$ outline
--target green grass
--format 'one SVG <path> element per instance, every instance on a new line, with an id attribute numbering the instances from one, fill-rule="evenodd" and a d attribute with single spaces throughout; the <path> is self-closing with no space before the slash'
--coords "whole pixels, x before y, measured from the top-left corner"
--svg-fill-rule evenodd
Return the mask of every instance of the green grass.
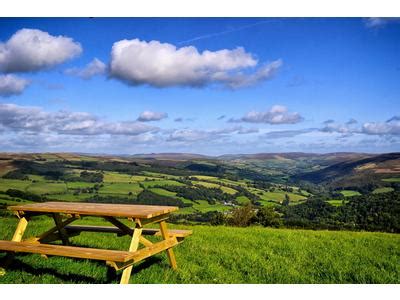
<path id="1" fill-rule="evenodd" d="M 30 180 L 35 181 L 45 181 L 47 180 L 43 177 L 45 176 L 37 175 L 30 175 L 28 176 Z"/>
<path id="2" fill-rule="evenodd" d="M 99 193 L 100 194 L 119 194 L 128 195 L 129 192 L 133 192 L 132 193 L 137 195 L 138 194 L 142 191 L 142 188 L 136 183 L 130 183 L 132 184 L 126 183 L 104 183 L 104 186 L 100 188 Z"/>
<path id="3" fill-rule="evenodd" d="M 35 182 L 28 186 L 26 190 L 29 192 L 34 193 L 39 195 L 48 194 L 55 194 L 60 193 L 58 194 L 66 193 L 67 191 L 67 187 L 65 183 L 63 182 Z"/>
<path id="4" fill-rule="evenodd" d="M 25 190 L 28 186 L 32 184 L 32 182 L 28 180 L 24 180 L 6 179 L 0 178 L 0 191 L 7 191 L 8 189 L 12 189 Z"/>
<path id="5" fill-rule="evenodd" d="M 383 188 L 378 188 L 373 191 L 372 193 L 375 194 L 385 193 L 394 191 L 394 189 L 390 187 L 381 187 Z"/>
<path id="6" fill-rule="evenodd" d="M 279 202 L 282 202 L 285 198 L 286 193 L 288 195 L 291 202 L 298 202 L 306 199 L 306 197 L 298 194 L 285 192 L 286 191 L 276 190 L 273 192 L 265 191 L 253 188 L 248 189 L 257 195 L 261 198 L 260 202 L 264 204 L 265 201 L 271 200 Z"/>
<path id="7" fill-rule="evenodd" d="M 240 196 L 236 197 L 236 199 L 237 200 L 239 204 L 244 205 L 242 204 L 246 204 L 250 202 L 250 199 L 248 197 L 244 196 Z"/>
<path id="8" fill-rule="evenodd" d="M 237 191 L 235 189 L 225 186 L 218 184 L 217 181 L 214 183 L 202 181 L 192 181 L 193 186 L 194 185 L 199 185 L 208 188 L 217 188 L 221 190 L 223 192 L 232 195 L 237 193 Z"/>
<path id="9" fill-rule="evenodd" d="M 170 185 L 181 186 L 185 185 L 181 183 L 173 180 L 155 180 L 153 181 L 145 181 L 141 182 L 144 187 L 146 188 L 150 188 L 156 186 L 163 186 Z"/>
<path id="10" fill-rule="evenodd" d="M 131 283 L 141 284 L 146 283 L 312 283 L 400 283 L 400 234 L 357 232 L 347 232 L 275 229 L 257 227 L 243 228 L 203 226 L 185 226 L 178 227 L 193 230 L 193 235 L 174 248 L 178 264 L 178 271 L 171 270 L 164 252 L 134 266 L 131 278 Z M 46 259 L 34 254 L 17 254 L 13 262 L 8 268 L 5 276 L 0 276 L 0 283 L 119 283 L 120 271 L 117 277 L 108 275 L 105 263 L 100 262 L 59 257 L 50 257 Z M 129 249 L 129 237 L 118 237 L 109 234 L 85 233 L 71 239 L 74 244 L 93 247 L 102 247 L 112 249 Z M 40 217 L 33 220 L 28 226 L 26 236 L 36 235 L 53 226 L 51 218 Z M 3 216 L 0 220 L 0 239 L 10 239 L 17 224 L 17 219 Z M 92 223 L 101 224 L 100 220 Z M 85 219 L 79 223 L 86 223 Z"/>
<path id="11" fill-rule="evenodd" d="M 119 183 L 125 182 L 127 183 L 133 181 L 131 178 L 133 176 L 126 174 L 114 172 L 105 172 L 104 175 L 103 181 L 106 182 L 121 182 Z"/>
<path id="12" fill-rule="evenodd" d="M 75 195 L 71 193 L 66 193 L 62 194 L 54 194 L 46 195 L 46 197 L 48 200 L 59 201 L 67 201 L 72 202 L 77 201 L 75 202 L 82 201 L 83 201 L 89 198 L 93 197 L 94 194 L 86 193 L 81 193 L 77 195 Z"/>
<path id="13" fill-rule="evenodd" d="M 361 195 L 358 191 L 348 190 L 344 190 L 340 191 L 341 194 L 346 197 L 357 196 Z"/>
<path id="14" fill-rule="evenodd" d="M 231 207 L 230 206 L 226 206 L 222 204 L 218 203 L 211 205 L 205 200 L 196 200 L 196 202 L 198 202 L 193 204 L 193 208 L 197 210 L 202 212 L 215 211 L 226 211 L 231 209 Z"/>
<path id="15" fill-rule="evenodd" d="M 173 192 L 160 188 L 150 188 L 149 190 L 154 193 L 160 195 L 165 196 L 172 197 L 176 198 L 176 194 L 177 193 Z"/>
<path id="16" fill-rule="evenodd" d="M 95 184 L 96 183 L 86 182 L 82 182 L 76 181 L 78 182 L 66 182 L 67 188 L 70 189 L 75 189 L 86 188 L 90 188 L 94 186 Z"/>
<path id="17" fill-rule="evenodd" d="M 345 200 L 333 199 L 331 200 L 325 201 L 334 206 L 342 206 L 344 202 L 345 203 L 349 202 Z"/>
<path id="18" fill-rule="evenodd" d="M 394 178 L 390 178 L 382 179 L 382 181 L 389 182 L 400 182 L 400 177 L 392 177 Z"/>

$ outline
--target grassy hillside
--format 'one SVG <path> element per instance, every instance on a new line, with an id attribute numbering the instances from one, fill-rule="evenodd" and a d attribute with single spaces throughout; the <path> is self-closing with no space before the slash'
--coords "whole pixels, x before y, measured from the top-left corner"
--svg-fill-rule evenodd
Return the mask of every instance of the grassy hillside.
<path id="1" fill-rule="evenodd" d="M 195 233 L 175 248 L 179 268 L 176 272 L 169 268 L 166 254 L 160 254 L 135 266 L 131 278 L 131 283 L 396 283 L 400 283 L 400 235 L 384 233 L 348 232 L 293 230 L 256 227 L 243 228 L 202 226 L 179 226 L 191 230 Z M 59 257 L 51 257 L 47 260 L 32 254 L 19 254 L 4 276 L 0 276 L 0 283 L 116 283 L 120 280 L 107 270 L 106 264 L 93 261 L 71 259 Z M 107 247 L 113 249 L 127 249 L 130 241 L 127 237 L 117 238 L 113 235 L 87 233 L 71 239 L 75 243 L 83 246 L 98 247 Z M 0 220 L 0 239 L 10 239 L 15 228 L 17 219 L 3 216 Z M 50 218 L 36 218 L 28 227 L 26 236 L 36 234 L 52 226 Z M 92 219 L 91 224 L 100 222 Z"/>

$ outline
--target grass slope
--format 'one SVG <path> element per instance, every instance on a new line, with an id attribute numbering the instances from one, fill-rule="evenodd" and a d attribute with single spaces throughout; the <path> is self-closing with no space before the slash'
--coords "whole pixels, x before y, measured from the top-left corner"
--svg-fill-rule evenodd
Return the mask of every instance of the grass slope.
<path id="1" fill-rule="evenodd" d="M 194 234 L 181 244 L 174 248 L 178 263 L 178 270 L 174 271 L 169 268 L 167 259 L 164 252 L 134 266 L 130 283 L 313 283 L 400 283 L 400 235 L 383 233 L 316 231 L 280 229 L 272 229 L 257 227 L 243 228 L 200 226 L 182 226 L 187 229 L 193 229 Z M 42 258 L 38 255 L 28 254 L 18 254 L 13 263 L 8 269 L 5 276 L 0 276 L 0 283 L 117 283 L 120 277 L 110 276 L 104 263 L 58 257 Z M 107 247 L 111 249 L 127 249 L 129 245 L 129 237 L 118 238 L 113 235 L 86 233 L 72 239 L 73 243 L 92 247 Z M 3 216 L 0 220 L 0 239 L 10 239 L 16 225 L 16 219 Z M 50 218 L 40 218 L 34 220 L 28 227 L 26 236 L 39 233 L 52 226 Z"/>

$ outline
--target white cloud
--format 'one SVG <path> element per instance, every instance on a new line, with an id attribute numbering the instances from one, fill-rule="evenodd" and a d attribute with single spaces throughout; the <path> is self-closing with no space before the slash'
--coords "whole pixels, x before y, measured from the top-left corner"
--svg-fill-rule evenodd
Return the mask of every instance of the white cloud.
<path id="1" fill-rule="evenodd" d="M 156 132 L 158 128 L 139 122 L 134 121 L 112 122 L 105 121 L 91 114 L 83 112 L 71 112 L 65 111 L 51 112 L 47 112 L 40 108 L 36 107 L 19 106 L 14 104 L 0 104 L 0 127 L 14 132 L 59 134 L 72 135 L 138 135 L 150 132 Z"/>
<path id="2" fill-rule="evenodd" d="M 362 127 L 362 132 L 369 135 L 400 135 L 400 117 L 396 116 L 384 122 L 372 122 L 364 123 Z"/>
<path id="3" fill-rule="evenodd" d="M 164 112 L 159 112 L 147 111 L 143 111 L 139 116 L 137 120 L 141 122 L 158 121 L 160 120 L 168 117 L 168 114 Z"/>
<path id="4" fill-rule="evenodd" d="M 261 112 L 253 111 L 247 113 L 246 115 L 239 119 L 230 119 L 229 122 L 243 122 L 256 123 L 277 124 L 293 124 L 301 122 L 303 118 L 300 114 L 296 112 L 292 113 L 288 112 L 288 109 L 284 106 L 278 105 L 274 105 L 271 109 L 265 112 Z"/>
<path id="5" fill-rule="evenodd" d="M 5 75 L 0 75 L 0 96 L 7 97 L 12 95 L 16 95 L 21 94 L 24 90 L 29 84 L 30 83 L 28 80 L 12 75 L 9 74 Z"/>
<path id="6" fill-rule="evenodd" d="M 366 18 L 365 23 L 366 27 L 371 28 L 379 28 L 383 27 L 387 24 L 389 23 L 400 22 L 400 18 L 396 17 L 390 17 L 386 18 L 378 17 L 369 17 L 371 18 Z"/>
<path id="7" fill-rule="evenodd" d="M 79 77 L 83 79 L 89 79 L 97 75 L 105 74 L 107 68 L 106 66 L 103 62 L 96 58 L 95 58 L 83 68 L 71 68 L 66 70 L 65 73 L 69 75 L 74 75 Z"/>
<path id="8" fill-rule="evenodd" d="M 137 39 L 131 40 L 122 40 L 114 43 L 111 54 L 110 75 L 131 85 L 137 85 L 146 84 L 157 87 L 182 86 L 200 87 L 212 84 L 221 84 L 227 87 L 234 88 L 255 84 L 257 82 L 271 78 L 282 63 L 279 59 L 260 68 L 259 70 L 252 74 L 245 75 L 241 71 L 245 69 L 257 66 L 258 62 L 253 56 L 240 47 L 232 50 L 224 49 L 217 51 L 211 51 L 207 50 L 200 52 L 193 46 L 178 48 L 172 44 L 155 41 L 148 42 Z"/>
<path id="9" fill-rule="evenodd" d="M 71 38 L 63 36 L 53 36 L 46 32 L 35 29 L 21 29 L 14 34 L 9 40 L 3 43 L 0 43 L 0 71 L 5 73 L 20 72 L 25 72 L 36 71 L 49 68 L 53 66 L 64 62 L 79 55 L 82 51 L 81 45 Z"/>
<path id="10" fill-rule="evenodd" d="M 208 140 L 206 141 L 213 140 L 219 140 L 228 137 L 233 134 L 248 134 L 257 133 L 259 129 L 253 128 L 245 128 L 241 126 L 236 126 L 230 127 L 220 129 L 210 130 L 187 129 L 189 128 L 179 129 L 172 131 L 166 141 L 190 142 L 194 142 Z"/>

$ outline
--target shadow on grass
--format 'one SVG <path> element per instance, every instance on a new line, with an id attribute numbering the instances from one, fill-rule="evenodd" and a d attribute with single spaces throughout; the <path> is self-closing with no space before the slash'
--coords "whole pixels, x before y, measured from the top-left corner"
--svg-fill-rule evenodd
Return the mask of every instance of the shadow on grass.
<path id="1" fill-rule="evenodd" d="M 7 270 L 20 271 L 26 272 L 30 274 L 35 276 L 39 276 L 44 274 L 48 274 L 53 276 L 61 280 L 65 283 L 77 283 L 96 284 L 119 283 L 120 278 L 122 271 L 116 272 L 113 268 L 106 266 L 104 262 L 100 261 L 91 261 L 91 263 L 94 263 L 102 267 L 107 267 L 106 278 L 104 279 L 98 279 L 91 277 L 83 275 L 77 274 L 63 274 L 52 268 L 42 267 L 35 268 L 30 265 L 23 262 L 15 257 L 12 261 L 6 268 Z M 133 266 L 132 272 L 132 276 L 133 276 L 150 267 L 154 264 L 159 263 L 163 260 L 158 257 L 152 257 L 148 258 L 139 264 Z M 0 266 L 3 266 L 5 260 L 4 256 L 0 261 Z M 82 259 L 68 258 L 75 261 L 82 261 Z M 32 254 L 18 254 L 18 256 L 23 256 L 30 255 Z"/>

